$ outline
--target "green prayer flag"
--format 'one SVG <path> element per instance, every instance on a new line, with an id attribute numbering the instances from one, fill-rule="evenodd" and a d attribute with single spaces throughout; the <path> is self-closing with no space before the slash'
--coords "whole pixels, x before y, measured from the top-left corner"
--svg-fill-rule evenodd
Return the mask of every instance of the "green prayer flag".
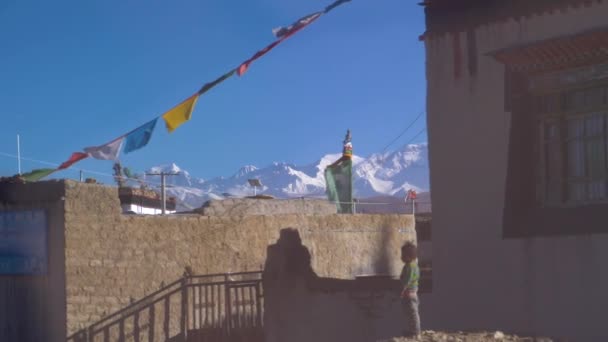
<path id="1" fill-rule="evenodd" d="M 36 182 L 49 175 L 56 171 L 56 169 L 35 169 L 31 171 L 31 172 L 23 174 L 20 176 L 27 182 Z"/>
<path id="2" fill-rule="evenodd" d="M 337 164 L 329 167 L 325 170 L 326 188 L 326 192 L 330 201 L 335 202 L 339 213 L 353 213 L 352 161 L 351 159 L 346 159 Z"/>
<path id="3" fill-rule="evenodd" d="M 133 175 L 129 168 L 125 167 L 124 169 L 123 167 L 123 172 L 124 176 L 130 179 L 136 178 L 134 174 Z"/>

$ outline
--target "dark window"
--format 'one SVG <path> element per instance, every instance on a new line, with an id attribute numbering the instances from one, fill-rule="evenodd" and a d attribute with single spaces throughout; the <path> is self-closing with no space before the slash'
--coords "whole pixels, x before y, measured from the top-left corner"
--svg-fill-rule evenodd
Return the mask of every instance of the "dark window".
<path id="1" fill-rule="evenodd" d="M 416 220 L 415 227 L 417 235 L 417 241 L 422 242 L 427 241 L 431 241 L 432 237 L 432 219 L 430 215 L 419 214 L 421 215 L 416 215 L 415 220 Z"/>
<path id="2" fill-rule="evenodd" d="M 431 293 L 433 288 L 432 269 L 432 260 L 419 260 L 418 262 L 420 270 L 419 292 L 424 293 Z"/>
<path id="3" fill-rule="evenodd" d="M 608 140 L 606 125 L 608 121 L 608 108 L 606 108 L 605 85 L 601 85 L 581 90 L 567 90 L 547 95 L 538 95 L 535 100 L 538 120 L 537 152 L 539 152 L 537 167 L 537 197 L 543 206 L 579 205 L 591 203 L 600 203 L 608 200 L 608 168 L 606 155 Z M 562 99 L 560 107 L 558 99 Z"/>
<path id="4" fill-rule="evenodd" d="M 608 152 L 608 64 L 598 64 L 580 68 L 541 74 L 531 74 L 519 73 L 508 76 L 513 79 L 523 79 L 516 89 L 506 89 L 505 99 L 512 102 L 506 107 L 511 109 L 511 127 L 505 201 L 503 216 L 503 236 L 510 238 L 557 235 L 571 235 L 597 233 L 608 233 Z M 516 91 L 520 92 L 518 97 L 506 96 Z"/>

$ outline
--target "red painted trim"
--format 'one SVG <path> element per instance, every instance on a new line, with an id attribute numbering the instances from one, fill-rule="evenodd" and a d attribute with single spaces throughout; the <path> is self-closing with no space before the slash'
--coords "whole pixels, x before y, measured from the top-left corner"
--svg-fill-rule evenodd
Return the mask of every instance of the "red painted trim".
<path id="1" fill-rule="evenodd" d="M 459 32 L 455 32 L 453 33 L 452 34 L 453 45 L 454 69 L 454 76 L 455 80 L 457 80 L 461 77 L 462 71 L 462 50 L 460 37 L 460 33 Z"/>

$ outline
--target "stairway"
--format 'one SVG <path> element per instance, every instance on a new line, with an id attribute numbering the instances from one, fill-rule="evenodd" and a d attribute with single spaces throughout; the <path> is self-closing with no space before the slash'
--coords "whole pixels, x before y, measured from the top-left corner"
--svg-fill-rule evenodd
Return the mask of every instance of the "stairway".
<path id="1" fill-rule="evenodd" d="M 225 274 L 189 275 L 179 279 L 122 309 L 67 337 L 67 342 L 123 342 L 127 341 L 144 342 L 168 341 L 175 342 L 263 342 L 263 301 L 262 272 L 256 271 Z"/>

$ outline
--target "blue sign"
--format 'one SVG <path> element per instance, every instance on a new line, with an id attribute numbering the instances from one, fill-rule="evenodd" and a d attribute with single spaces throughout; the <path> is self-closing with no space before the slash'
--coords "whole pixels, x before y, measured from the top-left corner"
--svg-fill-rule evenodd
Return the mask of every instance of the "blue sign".
<path id="1" fill-rule="evenodd" d="M 0 275 L 42 275 L 47 274 L 48 270 L 47 223 L 45 210 L 26 210 L 24 211 L 4 211 L 0 212 Z"/>

